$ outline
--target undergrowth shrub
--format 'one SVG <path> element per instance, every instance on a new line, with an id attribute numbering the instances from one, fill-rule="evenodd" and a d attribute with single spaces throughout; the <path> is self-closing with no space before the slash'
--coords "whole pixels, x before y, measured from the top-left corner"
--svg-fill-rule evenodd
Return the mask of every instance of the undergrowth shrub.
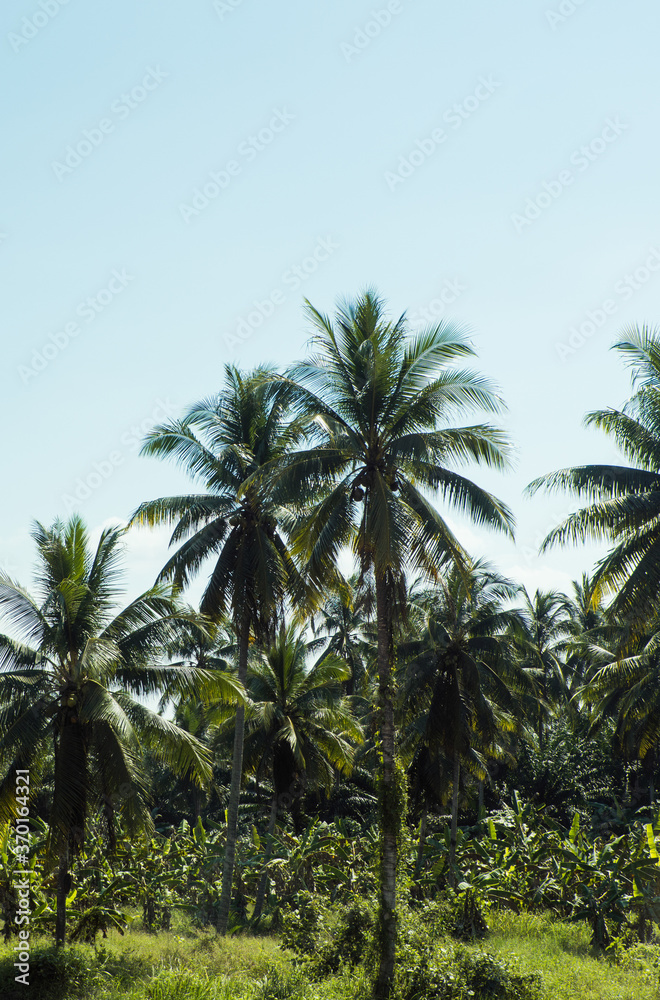
<path id="1" fill-rule="evenodd" d="M 344 907 L 341 912 L 330 941 L 320 948 L 317 958 L 312 963 L 313 972 L 320 977 L 336 974 L 344 965 L 353 968 L 363 962 L 373 946 L 374 920 L 371 909 L 364 901 L 357 899 L 352 905 Z"/>
<path id="2" fill-rule="evenodd" d="M 224 981 L 220 978 L 210 979 L 207 972 L 200 973 L 179 969 L 167 969 L 159 973 L 146 987 L 145 996 L 149 1000 L 223 1000 L 229 995 Z"/>
<path id="3" fill-rule="evenodd" d="M 467 951 L 459 946 L 455 949 L 442 949 L 436 958 L 425 954 L 415 967 L 400 970 L 398 992 L 402 1000 L 465 1000 L 472 997 L 476 1000 L 541 1000 L 541 978 L 533 974 L 523 974 L 513 965 L 487 953 Z"/>
<path id="4" fill-rule="evenodd" d="M 304 1000 L 308 995 L 309 983 L 302 970 L 298 969 L 290 973 L 282 973 L 278 971 L 273 971 L 253 985 L 249 995 L 251 1000 Z"/>
<path id="5" fill-rule="evenodd" d="M 74 947 L 60 948 L 53 946 L 38 946 L 31 948 L 29 964 L 29 984 L 27 988 L 14 980 L 19 971 L 13 965 L 15 958 L 11 955 L 3 958 L 0 964 L 0 997 L 5 1000 L 26 996 L 31 1000 L 75 1000 L 88 997 L 102 980 L 110 977 L 102 973 L 95 964 L 90 963 L 89 953 Z"/>
<path id="6" fill-rule="evenodd" d="M 460 977 L 464 980 L 465 988 L 472 991 L 474 996 L 486 1000 L 538 1000 L 541 996 L 541 977 L 535 974 L 523 974 L 511 964 L 486 953 L 476 953 L 463 950 L 458 952 L 456 956 Z"/>
<path id="7" fill-rule="evenodd" d="M 320 925 L 319 912 L 311 893 L 306 892 L 299 893 L 292 909 L 282 917 L 281 928 L 281 937 L 282 945 L 302 956 L 312 956 L 316 951 L 319 944 Z"/>
<path id="8" fill-rule="evenodd" d="M 468 889 L 457 896 L 453 904 L 453 920 L 449 929 L 452 936 L 461 940 L 470 941 L 483 938 L 487 933 L 488 929 L 484 909 L 484 903 L 473 890 Z"/>

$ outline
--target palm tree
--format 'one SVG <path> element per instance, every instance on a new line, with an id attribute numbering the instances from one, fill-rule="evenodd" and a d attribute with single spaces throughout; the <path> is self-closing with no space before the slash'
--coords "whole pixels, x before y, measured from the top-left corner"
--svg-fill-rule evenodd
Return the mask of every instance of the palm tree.
<path id="1" fill-rule="evenodd" d="M 301 429 L 287 420 L 286 405 L 264 378 L 273 371 L 261 367 L 245 375 L 230 365 L 225 366 L 225 391 L 215 398 L 194 404 L 181 419 L 155 427 L 148 435 L 141 454 L 175 458 L 206 491 L 192 495 L 165 497 L 144 503 L 132 515 L 131 524 L 175 524 L 170 545 L 180 544 L 161 572 L 159 579 L 171 579 L 184 587 L 205 561 L 216 560 L 200 604 L 201 612 L 216 617 L 223 612 L 230 616 L 237 634 L 239 683 L 246 684 L 250 637 L 263 641 L 272 636 L 287 592 L 294 599 L 302 594 L 301 583 L 278 526 L 279 511 L 264 485 L 248 479 L 267 462 L 280 460 L 299 439 Z M 221 895 L 217 926 L 220 933 L 226 933 L 233 884 L 243 752 L 244 710 L 239 704 L 236 716 Z"/>
<path id="2" fill-rule="evenodd" d="M 531 495 L 542 489 L 550 491 L 564 490 L 590 503 L 571 515 L 549 533 L 542 545 L 542 552 L 554 545 L 594 540 L 610 542 L 613 548 L 598 563 L 595 573 L 595 593 L 614 593 L 610 611 L 641 622 L 656 612 L 660 580 L 660 331 L 648 327 L 624 329 L 623 338 L 613 346 L 632 369 L 634 393 L 622 409 L 597 410 L 586 415 L 584 424 L 599 428 L 612 437 L 627 459 L 635 464 L 628 466 L 588 465 L 560 470 L 535 479 L 526 489 Z"/>
<path id="3" fill-rule="evenodd" d="M 638 760 L 647 767 L 650 784 L 650 802 L 654 800 L 654 775 L 660 741 L 660 613 L 641 632 L 639 623 L 627 628 L 619 623 L 610 628 L 604 641 L 589 644 L 590 666 L 586 682 L 580 690 L 580 695 L 594 707 L 593 729 L 613 719 L 615 746 L 626 760 Z"/>
<path id="4" fill-rule="evenodd" d="M 341 548 L 351 545 L 363 575 L 372 570 L 375 582 L 380 726 L 382 829 L 380 904 L 382 928 L 380 966 L 375 988 L 377 998 L 388 998 L 393 984 L 396 938 L 396 885 L 398 808 L 395 784 L 395 739 L 393 702 L 394 625 L 397 608 L 405 597 L 405 571 L 415 569 L 435 578 L 442 566 L 455 561 L 465 566 L 468 558 L 446 523 L 424 493 L 429 489 L 478 523 L 512 534 L 513 518 L 504 504 L 450 467 L 474 460 L 499 469 L 507 465 L 506 435 L 490 425 L 447 426 L 453 415 L 475 407 L 497 412 L 502 402 L 489 384 L 472 372 L 450 367 L 457 360 L 475 353 L 461 332 L 445 322 L 411 338 L 404 316 L 394 322 L 387 321 L 381 300 L 370 290 L 339 307 L 334 323 L 307 303 L 307 312 L 316 331 L 311 358 L 295 366 L 281 384 L 284 397 L 307 426 L 307 447 L 287 456 L 270 468 L 271 489 L 281 501 L 298 505 L 292 524 L 292 551 L 302 559 L 312 579 L 320 584 L 332 573 Z"/>
<path id="5" fill-rule="evenodd" d="M 546 719 L 558 706 L 567 704 L 569 695 L 565 677 L 565 664 L 563 659 L 568 643 L 568 636 L 571 630 L 570 603 L 565 595 L 555 591 L 541 591 L 537 589 L 531 598 L 524 586 L 521 590 L 524 600 L 523 607 L 519 609 L 517 620 L 513 626 L 519 656 L 525 673 L 534 680 L 534 691 L 526 701 L 526 709 L 529 715 L 534 718 L 539 747 L 543 750 Z"/>
<path id="6" fill-rule="evenodd" d="M 112 851 L 115 845 L 115 815 L 120 809 L 131 832 L 154 829 L 146 803 L 148 791 L 143 761 L 145 750 L 201 786 L 211 777 L 211 756 L 199 741 L 163 717 L 147 708 L 133 697 L 166 691 L 172 695 L 230 697 L 236 702 L 239 690 L 232 677 L 216 678 L 206 670 L 156 662 L 180 625 L 194 625 L 195 615 L 177 602 L 169 585 L 154 586 L 117 614 L 119 544 L 125 529 L 105 528 L 94 552 L 84 525 L 77 515 L 64 524 L 57 520 L 49 530 L 37 522 L 32 532 L 38 550 L 37 599 L 5 574 L 0 572 L 0 610 L 15 634 L 0 634 L 0 823 L 15 813 L 15 776 L 17 769 L 29 769 L 31 794 L 37 792 L 47 767 L 52 763 L 54 778 L 48 845 L 49 859 L 58 861 L 56 944 L 65 942 L 66 908 L 72 859 L 83 846 L 85 825 L 91 807 L 101 807 Z"/>
<path id="7" fill-rule="evenodd" d="M 567 616 L 566 669 L 571 710 L 577 720 L 585 707 L 580 698 L 579 690 L 586 682 L 592 663 L 591 649 L 596 645 L 607 642 L 613 633 L 613 627 L 609 623 L 600 595 L 594 593 L 593 579 L 587 573 L 583 573 L 580 580 L 572 581 L 572 595 L 569 595 L 566 605 Z M 617 634 L 621 630 L 614 627 Z"/>
<path id="8" fill-rule="evenodd" d="M 350 668 L 350 676 L 346 683 L 346 693 L 352 697 L 361 686 L 364 680 L 372 647 L 369 637 L 369 618 L 373 596 L 370 589 L 358 584 L 358 578 L 355 573 L 349 580 L 340 579 L 337 586 L 331 588 L 313 617 L 312 628 L 315 636 L 327 636 L 325 651 L 341 658 Z"/>
<path id="9" fill-rule="evenodd" d="M 205 635 L 193 627 L 180 629 L 172 646 L 168 648 L 168 656 L 179 658 L 179 662 L 213 671 L 227 671 L 231 669 L 225 656 L 231 652 L 233 644 L 227 622 L 209 621 Z M 224 706 L 208 704 L 201 698 L 196 701 L 180 695 L 174 702 L 174 721 L 183 729 L 193 734 L 203 745 L 208 745 L 211 731 L 220 718 L 224 718 Z M 194 827 L 201 814 L 206 792 L 190 781 L 184 779 L 179 783 L 190 805 L 191 822 Z M 159 710 L 164 712 L 171 697 L 165 693 L 159 705 Z M 167 782 L 168 778 L 167 771 L 162 771 L 162 781 Z"/>
<path id="10" fill-rule="evenodd" d="M 260 778 L 266 774 L 273 788 L 268 834 L 273 836 L 279 808 L 290 808 L 296 815 L 303 790 L 322 787 L 330 791 L 338 772 L 348 776 L 352 769 L 355 745 L 362 743 L 362 731 L 352 712 L 350 699 L 343 694 L 342 685 L 350 675 L 350 668 L 336 656 L 324 651 L 312 666 L 307 665 L 310 655 L 319 652 L 323 640 L 306 641 L 293 625 L 281 629 L 274 643 L 254 660 L 248 686 L 251 701 L 247 711 L 245 749 L 246 767 Z M 261 881 L 253 915 L 254 920 L 259 920 L 265 896 L 266 880 L 264 875 Z"/>
<path id="11" fill-rule="evenodd" d="M 405 741 L 414 769 L 426 790 L 438 795 L 443 785 L 442 772 L 448 765 L 452 772 L 452 814 L 449 863 L 450 882 L 455 883 L 454 862 L 456 846 L 459 790 L 461 767 L 468 768 L 482 781 L 488 776 L 486 755 L 502 756 L 504 752 L 500 744 L 504 732 L 519 728 L 516 696 L 525 686 L 525 679 L 515 661 L 512 629 L 518 622 L 518 612 L 505 606 L 518 592 L 519 587 L 497 573 L 482 559 L 472 565 L 467 580 L 457 565 L 452 567 L 437 587 L 417 594 L 414 600 L 424 612 L 424 621 L 418 635 L 399 645 L 399 653 L 402 663 L 401 699 L 409 719 Z"/>

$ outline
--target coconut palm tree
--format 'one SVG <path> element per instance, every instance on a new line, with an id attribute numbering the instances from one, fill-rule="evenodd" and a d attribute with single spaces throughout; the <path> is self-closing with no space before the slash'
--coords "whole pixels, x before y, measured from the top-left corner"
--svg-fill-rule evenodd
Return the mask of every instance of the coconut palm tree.
<path id="1" fill-rule="evenodd" d="M 72 859 L 83 845 L 87 818 L 92 808 L 101 808 L 112 850 L 115 843 L 115 815 L 120 810 L 131 832 L 154 829 L 147 806 L 148 790 L 143 761 L 145 750 L 200 786 L 211 778 L 211 758 L 206 748 L 191 735 L 142 704 L 136 697 L 166 691 L 171 695 L 239 698 L 240 688 L 232 677 L 217 677 L 202 669 L 158 662 L 179 626 L 197 627 L 195 613 L 184 608 L 173 596 L 171 586 L 157 584 L 118 613 L 118 562 L 123 528 L 105 528 L 94 552 L 85 527 L 78 515 L 64 523 L 57 521 L 49 529 L 36 522 L 32 534 L 38 549 L 37 597 L 0 572 L 0 611 L 10 632 L 0 636 L 0 823 L 15 813 L 15 773 L 28 768 L 31 794 L 36 793 L 48 766 L 55 770 L 47 856 L 58 863 L 56 944 L 65 942 L 66 908 Z"/>
<path id="2" fill-rule="evenodd" d="M 395 786 L 395 739 L 393 702 L 394 625 L 397 609 L 405 598 L 406 570 L 415 569 L 435 579 L 441 567 L 455 561 L 466 567 L 467 557 L 448 525 L 426 495 L 429 490 L 477 523 L 512 534 L 514 519 L 505 505 L 457 471 L 455 467 L 473 461 L 500 469 L 507 465 L 506 435 L 489 424 L 453 427 L 450 420 L 475 407 L 494 412 L 503 404 L 489 383 L 470 371 L 454 367 L 456 362 L 475 353 L 460 330 L 444 322 L 416 336 L 409 335 L 405 315 L 392 323 L 386 318 L 382 301 L 370 289 L 353 301 L 339 306 L 334 322 L 307 303 L 307 313 L 316 331 L 311 358 L 295 366 L 281 383 L 283 395 L 301 420 L 307 421 L 307 446 L 270 465 L 270 488 L 278 499 L 298 506 L 291 524 L 293 552 L 302 559 L 311 578 L 321 584 L 332 573 L 341 549 L 351 545 L 362 574 L 373 571 L 376 599 L 382 803 L 381 912 L 381 959 L 375 990 L 377 998 L 388 998 L 393 984 L 396 938 L 397 793 Z"/>
<path id="3" fill-rule="evenodd" d="M 606 645 L 621 634 L 621 629 L 609 621 L 600 593 L 594 593 L 594 582 L 589 574 L 583 573 L 579 581 L 573 580 L 571 586 L 572 592 L 568 597 L 566 608 L 568 619 L 567 623 L 566 656 L 566 679 L 568 684 L 569 706 L 576 723 L 583 717 L 586 706 L 581 697 L 580 690 L 590 675 L 593 662 L 592 650 L 600 646 Z"/>
<path id="4" fill-rule="evenodd" d="M 259 779 L 269 777 L 273 792 L 268 830 L 269 836 L 273 835 L 279 809 L 290 809 L 296 814 L 303 791 L 322 787 L 330 791 L 338 773 L 351 775 L 355 748 L 363 739 L 361 727 L 353 715 L 350 699 L 343 694 L 343 685 L 350 675 L 350 668 L 334 654 L 322 650 L 323 640 L 308 640 L 293 626 L 281 629 L 274 643 L 254 659 L 248 684 L 250 700 L 246 716 L 245 761 L 247 769 Z M 262 878 L 253 913 L 254 920 L 259 920 L 265 896 L 266 879 Z M 321 653 L 313 664 L 309 665 L 310 655 Z"/>
<path id="5" fill-rule="evenodd" d="M 302 585 L 278 525 L 279 511 L 266 486 L 249 478 L 267 462 L 280 460 L 300 439 L 300 427 L 287 419 L 286 405 L 264 378 L 273 371 L 263 367 L 246 374 L 229 365 L 225 366 L 225 389 L 219 396 L 194 404 L 182 418 L 155 427 L 147 437 L 141 454 L 171 458 L 184 467 L 205 491 L 197 494 L 162 498 L 141 504 L 131 518 L 132 525 L 175 525 L 170 544 L 179 546 L 160 573 L 159 579 L 171 579 L 184 587 L 206 562 L 214 564 L 200 604 L 201 611 L 214 617 L 225 612 L 233 622 L 237 639 L 238 680 L 246 684 L 250 638 L 263 641 L 272 637 L 287 593 L 292 600 L 302 596 Z M 235 730 L 218 930 L 225 934 L 228 922 L 235 859 L 242 766 L 244 717 L 241 705 L 235 715 Z"/>
<path id="6" fill-rule="evenodd" d="M 350 676 L 346 683 L 346 693 L 351 696 L 362 686 L 371 654 L 370 629 L 369 619 L 374 596 L 368 587 L 358 586 L 358 578 L 355 573 L 349 580 L 340 579 L 337 587 L 331 587 L 314 616 L 312 627 L 315 636 L 326 636 L 325 651 L 341 658 L 350 667 Z"/>
<path id="7" fill-rule="evenodd" d="M 457 566 L 452 567 L 436 587 L 415 594 L 415 603 L 424 613 L 424 619 L 418 635 L 399 644 L 401 701 L 408 719 L 402 747 L 413 764 L 413 770 L 424 791 L 442 796 L 442 786 L 449 786 L 447 770 L 452 772 L 452 815 L 449 864 L 450 879 L 453 883 L 461 767 L 468 769 L 482 782 L 488 776 L 487 755 L 503 756 L 503 734 L 520 728 L 517 695 L 528 685 L 516 662 L 512 632 L 518 621 L 518 612 L 505 606 L 518 594 L 519 587 L 497 573 L 482 559 L 473 564 L 467 579 Z"/>
<path id="8" fill-rule="evenodd" d="M 179 630 L 174 642 L 168 649 L 168 655 L 183 664 L 197 666 L 206 670 L 227 672 L 232 670 L 227 658 L 234 652 L 235 645 L 230 625 L 226 620 L 209 620 L 205 634 L 192 627 L 185 627 Z M 203 745 L 208 745 L 210 733 L 219 720 L 224 717 L 225 706 L 218 704 L 208 704 L 201 698 L 196 701 L 182 695 L 173 701 L 174 720 L 181 728 L 193 734 Z M 209 791 L 200 788 L 188 780 L 183 779 L 178 782 L 178 787 L 189 801 L 191 822 L 194 827 L 200 815 Z M 166 692 L 159 703 L 159 710 L 163 713 L 172 699 Z M 163 768 L 160 776 L 165 789 L 169 779 L 171 788 L 171 775 Z"/>
<path id="9" fill-rule="evenodd" d="M 641 622 L 657 613 L 657 596 L 660 583 L 660 331 L 645 326 L 627 328 L 614 347 L 632 369 L 634 393 L 622 409 L 596 410 L 585 415 L 585 425 L 597 427 L 613 439 L 632 466 L 588 465 L 563 469 L 537 478 L 526 489 L 532 495 L 540 490 L 565 491 L 589 503 L 572 514 L 548 534 L 542 545 L 542 552 L 554 545 L 596 540 L 611 543 L 611 549 L 598 563 L 594 576 L 595 594 L 614 594 L 610 611 Z"/>
<path id="10" fill-rule="evenodd" d="M 533 689 L 525 700 L 525 705 L 529 718 L 533 719 L 540 748 L 542 751 L 547 718 L 559 707 L 567 704 L 569 694 L 566 678 L 565 654 L 571 629 L 571 605 L 566 595 L 555 591 L 542 591 L 537 589 L 532 597 L 522 586 L 523 605 L 513 626 L 518 655 L 525 672 L 533 681 Z"/>
<path id="11" fill-rule="evenodd" d="M 651 805 L 654 797 L 654 775 L 660 748 L 660 613 L 642 629 L 637 621 L 633 627 L 622 625 L 620 620 L 613 625 L 599 643 L 592 642 L 586 647 L 590 659 L 587 681 L 578 693 L 593 707 L 592 728 L 597 728 L 612 719 L 614 726 L 614 746 L 625 760 L 638 760 L 646 767 L 650 784 Z"/>

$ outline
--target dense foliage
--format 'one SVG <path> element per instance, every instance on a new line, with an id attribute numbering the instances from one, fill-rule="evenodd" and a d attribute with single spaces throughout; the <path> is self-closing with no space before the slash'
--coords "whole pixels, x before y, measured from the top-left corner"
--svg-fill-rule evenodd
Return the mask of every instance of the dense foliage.
<path id="1" fill-rule="evenodd" d="M 175 548 L 153 588 L 121 608 L 117 573 L 123 527 L 104 529 L 95 548 L 80 517 L 32 529 L 39 559 L 35 595 L 2 572 L 0 582 L 0 905 L 6 942 L 18 934 L 17 871 L 28 871 L 30 928 L 70 942 L 94 943 L 139 918 L 149 932 L 167 931 L 177 914 L 219 931 L 277 930 L 312 982 L 360 969 L 378 997 L 538 996 L 538 983 L 491 958 L 454 949 L 445 963 L 434 948 L 440 936 L 467 941 L 483 937 L 494 912 L 538 913 L 588 926 L 592 947 L 617 957 L 636 940 L 653 943 L 660 918 L 660 816 L 655 799 L 660 723 L 657 491 L 660 421 L 660 339 L 650 329 L 628 331 L 617 348 L 633 366 L 634 394 L 624 408 L 590 413 L 588 422 L 612 435 L 635 467 L 586 466 L 552 473 L 529 488 L 569 489 L 589 503 L 550 534 L 545 545 L 605 537 L 612 550 L 567 593 L 527 590 L 463 549 L 447 524 L 444 508 L 457 508 L 479 524 L 512 534 L 513 518 L 506 506 L 458 470 L 467 463 L 505 469 L 510 445 L 497 426 L 455 421 L 476 408 L 495 414 L 503 405 L 494 387 L 457 363 L 475 353 L 463 334 L 445 323 L 413 336 L 403 317 L 392 323 L 371 291 L 327 318 L 308 306 L 315 333 L 312 357 L 282 374 L 264 366 L 247 373 L 228 366 L 220 393 L 150 433 L 143 451 L 180 462 L 201 492 L 139 503 L 130 529 L 167 522 Z M 182 591 L 204 567 L 210 572 L 199 612 L 183 603 Z M 338 566 L 352 551 L 355 573 L 345 579 Z M 160 709 L 144 705 L 145 696 L 160 698 Z M 16 832 L 29 816 L 29 840 Z"/>

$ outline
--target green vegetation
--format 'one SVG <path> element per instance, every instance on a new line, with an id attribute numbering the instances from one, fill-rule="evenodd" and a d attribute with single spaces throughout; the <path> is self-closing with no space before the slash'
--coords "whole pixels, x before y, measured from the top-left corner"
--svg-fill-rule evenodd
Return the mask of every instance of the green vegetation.
<path id="1" fill-rule="evenodd" d="M 212 930 L 197 929 L 184 918 L 175 920 L 173 928 L 155 936 L 140 929 L 138 914 L 124 938 L 111 931 L 100 947 L 73 945 L 62 952 L 38 936 L 33 944 L 30 995 L 37 1000 L 117 1000 L 126 996 L 130 1000 L 219 1000 L 264 998 L 314 1000 L 366 1000 L 370 995 L 370 980 L 362 968 L 346 962 L 320 976 L 297 952 L 281 946 L 273 935 L 221 938 Z M 658 948 L 648 945 L 632 947 L 619 963 L 593 956 L 588 933 L 582 927 L 567 925 L 539 915 L 494 912 L 489 915 L 491 930 L 485 942 L 458 942 L 444 934 L 433 943 L 433 971 L 424 968 L 409 946 L 404 947 L 401 962 L 405 974 L 404 995 L 460 1000 L 471 996 L 517 1000 L 654 1000 L 658 995 Z M 0 945 L 0 996 L 14 996 L 12 957 L 7 947 Z"/>
<path id="2" fill-rule="evenodd" d="M 476 409 L 496 414 L 504 406 L 493 385 L 460 364 L 475 352 L 462 332 L 444 323 L 413 336 L 370 290 L 329 318 L 307 305 L 314 333 L 311 356 L 284 374 L 263 366 L 246 373 L 228 365 L 219 394 L 150 432 L 142 451 L 183 465 L 201 492 L 139 503 L 128 527 L 105 528 L 95 548 L 80 517 L 32 529 L 38 557 L 35 595 L 0 572 L 0 995 L 52 998 L 320 998 L 423 1000 L 657 997 L 660 993 L 660 812 L 655 795 L 660 747 L 660 556 L 657 529 L 660 410 L 660 337 L 648 329 L 628 331 L 617 348 L 633 366 L 634 394 L 622 411 L 598 411 L 587 420 L 613 436 L 635 468 L 590 466 L 549 474 L 528 488 L 568 489 L 589 504 L 549 534 L 545 546 L 599 537 L 612 545 L 609 554 L 567 594 L 526 590 L 459 545 L 444 516 L 454 508 L 480 525 L 513 535 L 513 516 L 506 506 L 458 470 L 469 464 L 506 470 L 511 444 L 491 423 L 460 423 Z M 127 531 L 159 524 L 172 526 L 172 552 L 153 587 L 122 609 L 118 579 L 120 543 Z M 184 588 L 204 568 L 210 573 L 199 610 L 184 604 Z M 354 573 L 345 579 L 338 562 L 352 553 Z"/>

